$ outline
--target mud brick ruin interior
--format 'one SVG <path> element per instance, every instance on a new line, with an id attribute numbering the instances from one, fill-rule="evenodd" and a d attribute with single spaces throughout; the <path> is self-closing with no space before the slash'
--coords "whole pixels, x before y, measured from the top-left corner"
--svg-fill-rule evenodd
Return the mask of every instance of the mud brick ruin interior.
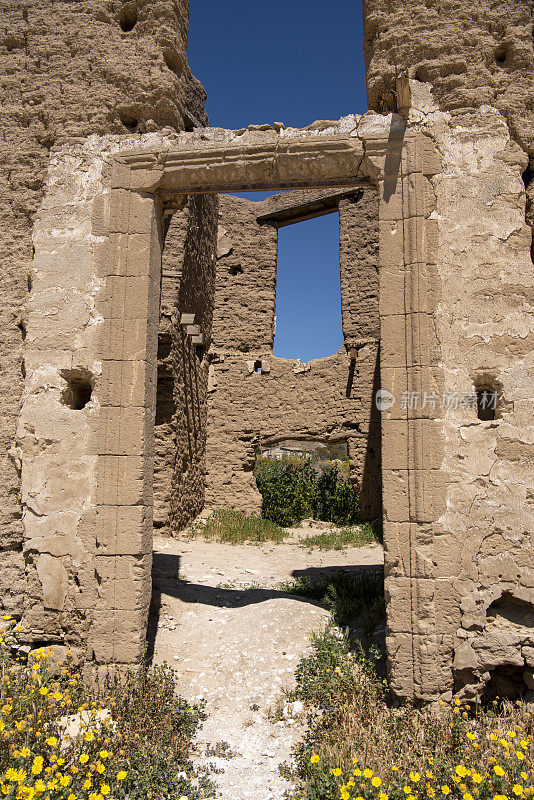
<path id="1" fill-rule="evenodd" d="M 348 443 L 351 479 L 361 490 L 364 516 L 384 518 L 388 663 L 392 690 L 400 699 L 433 700 L 456 690 L 469 698 L 534 687 L 533 456 L 533 326 L 534 62 L 532 6 L 524 0 L 430 3 L 369 0 L 363 5 L 369 112 L 298 129 L 254 124 L 239 131 L 208 127 L 202 88 L 186 64 L 188 13 L 186 0 L 90 0 L 35 3 L 1 2 L 2 182 L 0 276 L 1 593 L 3 608 L 21 621 L 21 645 L 68 644 L 85 657 L 88 678 L 138 664 L 143 657 L 149 601 L 153 527 L 176 533 L 203 509 L 230 505 L 256 513 L 261 501 L 252 475 L 255 447 L 293 437 Z M 340 213 L 340 268 L 344 345 L 337 354 L 305 364 L 273 357 L 277 228 L 322 213 Z M 498 391 L 496 413 L 485 419 L 476 406 L 376 408 L 377 389 L 396 395 Z M 246 190 L 290 190 L 257 204 L 231 195 Z"/>

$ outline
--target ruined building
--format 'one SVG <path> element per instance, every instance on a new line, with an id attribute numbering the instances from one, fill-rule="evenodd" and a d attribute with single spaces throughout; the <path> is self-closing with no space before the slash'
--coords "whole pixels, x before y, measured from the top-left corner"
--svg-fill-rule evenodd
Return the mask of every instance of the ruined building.
<path id="1" fill-rule="evenodd" d="M 527 691 L 534 686 L 534 597 L 532 569 L 533 268 L 534 60 L 532 7 L 524 0 L 446 4 L 367 0 L 364 11 L 369 113 L 294 129 L 259 124 L 235 131 L 206 127 L 204 93 L 186 63 L 187 3 L 164 0 L 37 2 L 2 2 L 2 214 L 1 437 L 2 604 L 21 621 L 20 642 L 69 644 L 86 657 L 88 676 L 139 663 L 143 654 L 149 601 L 153 525 L 178 531 L 203 508 L 229 503 L 254 511 L 259 501 L 251 473 L 255 447 L 297 433 L 304 438 L 348 443 L 352 481 L 361 487 L 366 516 L 384 516 L 388 658 L 392 690 L 400 697 L 429 700 L 459 689 L 466 697 Z M 272 356 L 277 228 L 311 216 L 338 211 L 344 345 L 336 355 L 304 365 Z M 230 196 L 232 191 L 294 189 L 258 204 Z M 496 393 L 496 409 L 485 407 L 484 397 Z"/>

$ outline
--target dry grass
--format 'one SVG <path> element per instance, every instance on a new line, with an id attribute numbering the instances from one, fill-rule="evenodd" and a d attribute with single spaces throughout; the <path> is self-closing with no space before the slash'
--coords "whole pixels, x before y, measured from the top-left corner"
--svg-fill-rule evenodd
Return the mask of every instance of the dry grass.
<path id="1" fill-rule="evenodd" d="M 14 663 L 10 653 L 13 622 L 4 616 L 0 647 L 0 791 L 4 797 L 22 800 L 174 800 L 183 796 L 193 800 L 212 795 L 211 784 L 193 768 L 190 758 L 193 737 L 204 715 L 201 707 L 189 705 L 177 696 L 174 675 L 169 668 L 157 667 L 136 678 L 130 676 L 122 683 L 111 683 L 99 692 L 84 684 L 81 672 L 68 659 L 61 665 L 53 664 L 53 648 L 43 648 L 33 653 L 27 662 Z"/>
<path id="2" fill-rule="evenodd" d="M 247 516 L 243 512 L 230 508 L 223 508 L 213 512 L 204 525 L 197 525 L 189 530 L 189 534 L 203 536 L 207 539 L 233 544 L 273 542 L 281 542 L 288 535 L 285 530 L 273 522 L 253 515 Z"/>
<path id="3" fill-rule="evenodd" d="M 354 798 L 369 800 L 420 800 L 427 798 L 474 800 L 521 800 L 534 794 L 531 735 L 534 727 L 532 717 L 521 704 L 502 703 L 485 709 L 454 703 L 431 708 L 391 708 L 387 702 L 387 687 L 376 676 L 373 666 L 360 655 L 350 654 L 346 640 L 331 627 L 314 639 L 314 652 L 300 663 L 297 673 L 297 688 L 293 697 L 304 700 L 309 709 L 309 728 L 305 740 L 296 751 L 298 789 L 294 796 L 306 800 L 348 800 Z"/>

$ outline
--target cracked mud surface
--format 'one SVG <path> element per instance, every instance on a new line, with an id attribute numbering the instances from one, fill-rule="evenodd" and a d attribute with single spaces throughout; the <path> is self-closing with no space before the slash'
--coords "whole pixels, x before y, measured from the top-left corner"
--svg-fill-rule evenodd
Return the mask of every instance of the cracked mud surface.
<path id="1" fill-rule="evenodd" d="M 282 689 L 293 684 L 296 665 L 309 647 L 309 633 L 322 627 L 329 617 L 328 611 L 315 601 L 290 595 L 275 588 L 280 583 L 299 576 L 313 577 L 328 571 L 383 564 L 382 548 L 377 545 L 336 551 L 306 550 L 296 544 L 234 545 L 207 542 L 202 539 L 184 540 L 154 537 L 154 578 L 155 600 L 151 621 L 152 641 L 155 663 L 166 662 L 176 670 L 181 694 L 190 701 L 205 699 L 208 716 L 197 738 L 197 764 L 212 764 L 217 771 L 210 776 L 217 787 L 217 797 L 227 800 L 281 800 L 290 786 L 279 774 L 279 765 L 289 759 L 292 745 L 302 736 L 304 723 L 302 718 L 272 714 L 280 700 Z M 312 535 L 318 532 L 310 528 L 305 534 Z M 227 753 L 221 745 L 221 741 L 228 744 Z"/>

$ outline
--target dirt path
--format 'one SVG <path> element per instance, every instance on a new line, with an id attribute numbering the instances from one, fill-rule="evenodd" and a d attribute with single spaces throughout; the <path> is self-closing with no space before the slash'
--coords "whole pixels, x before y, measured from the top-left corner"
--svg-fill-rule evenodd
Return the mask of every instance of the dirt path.
<path id="1" fill-rule="evenodd" d="M 176 669 L 182 695 L 193 702 L 205 698 L 208 717 L 198 737 L 199 763 L 215 765 L 216 773 L 212 776 L 222 800 L 281 800 L 289 785 L 279 774 L 278 766 L 289 758 L 292 744 L 302 736 L 303 720 L 299 715 L 273 719 L 271 713 L 281 695 L 281 689 L 292 684 L 296 665 L 309 647 L 309 633 L 321 627 L 328 618 L 328 611 L 313 601 L 289 595 L 274 588 L 283 581 L 305 575 L 312 577 L 331 570 L 383 563 L 382 549 L 378 546 L 351 548 L 341 551 L 308 551 L 295 544 L 265 545 L 226 545 L 197 539 L 185 541 L 154 537 L 154 583 L 159 606 L 152 618 L 154 660 L 158 663 L 166 662 Z"/>

